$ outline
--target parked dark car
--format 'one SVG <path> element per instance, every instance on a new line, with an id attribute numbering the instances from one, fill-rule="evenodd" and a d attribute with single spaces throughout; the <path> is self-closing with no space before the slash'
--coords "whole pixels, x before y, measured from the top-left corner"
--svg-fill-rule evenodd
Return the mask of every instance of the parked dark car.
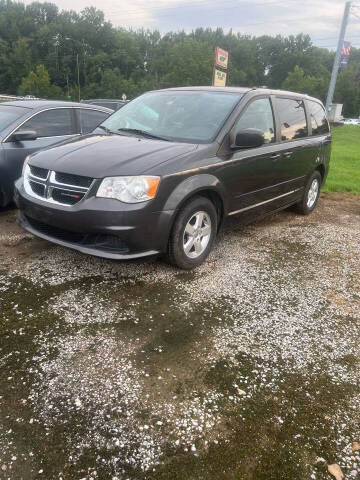
<path id="1" fill-rule="evenodd" d="M 81 103 L 84 103 L 106 107 L 114 111 L 116 111 L 123 107 L 127 102 L 128 104 L 128 100 L 112 99 L 90 99 L 86 100 L 82 100 Z"/>
<path id="2" fill-rule="evenodd" d="M 74 136 L 91 132 L 113 112 L 109 109 L 97 106 L 83 105 L 78 103 L 59 101 L 35 100 L 20 100 L 0 103 L 0 207 L 4 207 L 12 201 L 15 180 L 21 176 L 22 169 L 25 158 L 29 154 Z"/>
<path id="3" fill-rule="evenodd" d="M 110 117 L 92 134 L 31 156 L 26 165 L 23 178 L 16 182 L 16 202 L 20 209 L 19 222 L 27 231 L 58 244 L 101 257 L 126 259 L 164 253 L 171 263 L 186 270 L 202 263 L 209 254 L 223 218 L 237 214 L 244 222 L 293 205 L 302 214 L 309 214 L 316 206 L 321 186 L 327 175 L 330 161 L 331 137 L 324 107 L 318 99 L 294 93 L 261 89 L 198 87 L 151 91 L 134 100 Z"/>

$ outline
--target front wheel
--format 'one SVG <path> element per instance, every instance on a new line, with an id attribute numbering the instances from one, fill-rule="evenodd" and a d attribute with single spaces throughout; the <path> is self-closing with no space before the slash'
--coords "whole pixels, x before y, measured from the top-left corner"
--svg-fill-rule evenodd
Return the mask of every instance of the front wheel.
<path id="1" fill-rule="evenodd" d="M 213 245 L 216 236 L 217 228 L 217 215 L 216 210 L 213 204 L 209 199 L 200 196 L 196 196 L 185 205 L 180 211 L 175 221 L 169 241 L 167 258 L 171 264 L 183 269 L 191 269 L 196 267 L 203 263 L 209 254 Z"/>
<path id="2" fill-rule="evenodd" d="M 303 197 L 301 201 L 296 205 L 296 211 L 303 215 L 307 215 L 311 213 L 315 208 L 317 204 L 320 194 L 320 190 L 322 178 L 320 173 L 317 171 L 315 171 L 310 178 L 305 188 Z"/>

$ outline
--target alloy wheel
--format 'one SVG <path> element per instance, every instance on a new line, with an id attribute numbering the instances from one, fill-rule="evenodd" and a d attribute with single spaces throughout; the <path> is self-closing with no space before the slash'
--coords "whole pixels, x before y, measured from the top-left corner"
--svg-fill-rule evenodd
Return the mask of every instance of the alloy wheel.
<path id="1" fill-rule="evenodd" d="M 319 183 L 318 179 L 314 178 L 312 182 L 308 191 L 307 203 L 307 207 L 310 209 L 313 207 L 317 199 L 319 192 Z"/>
<path id="2" fill-rule="evenodd" d="M 205 251 L 211 237 L 212 225 L 210 216 L 204 211 L 199 211 L 193 214 L 186 225 L 183 236 L 183 247 L 185 255 L 190 258 L 197 258 Z"/>

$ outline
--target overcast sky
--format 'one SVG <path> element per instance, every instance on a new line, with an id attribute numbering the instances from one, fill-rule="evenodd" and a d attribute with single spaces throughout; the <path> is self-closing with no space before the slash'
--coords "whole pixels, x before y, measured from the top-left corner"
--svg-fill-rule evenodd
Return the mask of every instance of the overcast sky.
<path id="1" fill-rule="evenodd" d="M 60 9 L 71 9 L 79 11 L 88 6 L 94 6 L 102 10 L 105 14 L 106 19 L 112 22 L 114 26 L 157 29 L 164 33 L 171 30 L 191 30 L 197 27 L 221 27 L 227 32 L 231 27 L 234 31 L 252 35 L 260 35 L 265 34 L 274 35 L 278 34 L 287 35 L 303 32 L 310 34 L 316 45 L 335 49 L 345 2 L 340 0 L 218 0 L 93 0 L 49 0 L 57 4 Z M 360 19 L 353 16 L 348 28 L 347 39 L 351 41 L 354 46 L 360 47 Z M 25 3 L 31 3 L 31 0 L 25 0 Z"/>

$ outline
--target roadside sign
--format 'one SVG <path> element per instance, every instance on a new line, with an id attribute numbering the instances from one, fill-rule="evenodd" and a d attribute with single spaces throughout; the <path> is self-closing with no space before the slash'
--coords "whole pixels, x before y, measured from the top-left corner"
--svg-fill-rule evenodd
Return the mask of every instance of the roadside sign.
<path id="1" fill-rule="evenodd" d="M 226 83 L 227 73 L 215 67 L 214 70 L 213 86 L 226 86 Z"/>
<path id="2" fill-rule="evenodd" d="M 226 86 L 227 76 L 228 72 L 229 54 L 228 52 L 224 50 L 219 47 L 216 47 L 214 57 L 213 78 L 212 82 L 213 86 Z"/>
<path id="3" fill-rule="evenodd" d="M 217 66 L 227 69 L 228 67 L 229 53 L 219 47 L 216 47 L 215 50 L 215 63 L 214 61 L 215 66 Z"/>

